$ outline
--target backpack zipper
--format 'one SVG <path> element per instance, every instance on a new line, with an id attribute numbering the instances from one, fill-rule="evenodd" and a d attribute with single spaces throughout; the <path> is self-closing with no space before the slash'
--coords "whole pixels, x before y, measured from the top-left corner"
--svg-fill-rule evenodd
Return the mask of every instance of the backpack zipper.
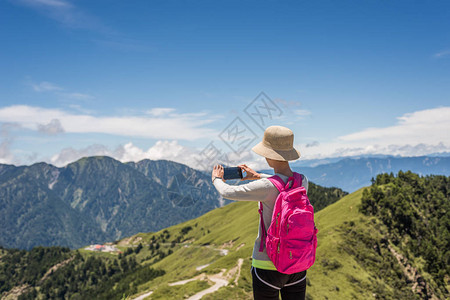
<path id="1" fill-rule="evenodd" d="M 278 225 L 279 217 L 280 213 L 277 214 L 276 223 L 276 227 L 278 227 Z"/>
<path id="2" fill-rule="evenodd" d="M 280 253 L 280 244 L 278 242 L 278 246 L 277 253 Z"/>
<path id="3" fill-rule="evenodd" d="M 293 252 L 289 251 L 290 255 L 290 259 L 292 259 L 292 253 Z"/>
<path id="4" fill-rule="evenodd" d="M 287 233 L 289 233 L 289 224 L 287 224 Z"/>

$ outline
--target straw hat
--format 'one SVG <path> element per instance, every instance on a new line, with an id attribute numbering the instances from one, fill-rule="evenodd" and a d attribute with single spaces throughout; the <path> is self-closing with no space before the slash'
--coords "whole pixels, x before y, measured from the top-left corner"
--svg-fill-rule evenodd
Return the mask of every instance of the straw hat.
<path id="1" fill-rule="evenodd" d="M 270 126 L 265 130 L 264 135 L 262 142 L 253 147 L 252 150 L 259 155 L 271 159 L 281 161 L 289 161 L 298 159 L 300 156 L 300 152 L 296 150 L 293 146 L 294 137 L 293 132 L 289 129 L 285 127 L 281 126 Z"/>

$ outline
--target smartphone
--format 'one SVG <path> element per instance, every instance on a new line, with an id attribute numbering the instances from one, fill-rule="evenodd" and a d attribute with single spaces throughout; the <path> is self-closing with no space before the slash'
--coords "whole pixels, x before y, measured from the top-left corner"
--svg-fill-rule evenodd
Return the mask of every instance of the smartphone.
<path id="1" fill-rule="evenodd" d="M 243 177 L 242 171 L 241 168 L 237 167 L 227 167 L 225 168 L 224 169 L 224 177 L 222 177 L 226 180 L 233 179 L 242 179 Z"/>

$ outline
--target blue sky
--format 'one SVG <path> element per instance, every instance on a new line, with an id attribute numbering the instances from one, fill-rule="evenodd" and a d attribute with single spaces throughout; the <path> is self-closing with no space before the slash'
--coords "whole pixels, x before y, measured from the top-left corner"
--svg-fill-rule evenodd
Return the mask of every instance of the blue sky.
<path id="1" fill-rule="evenodd" d="M 260 140 L 263 130 L 243 111 L 262 92 L 280 109 L 278 115 L 266 119 L 264 126 L 276 124 L 289 127 L 294 131 L 296 144 L 305 159 L 368 154 L 418 155 L 450 151 L 450 3 L 445 1 L 136 1 L 2 0 L 0 4 L 0 120 L 1 128 L 0 163 L 27 164 L 42 160 L 61 166 L 84 155 L 110 155 L 123 161 L 166 158 L 196 166 L 197 156 L 211 143 L 223 152 L 234 151 L 220 135 L 238 116 Z M 258 164 L 262 163 L 244 147 L 234 154 L 234 160 Z"/>

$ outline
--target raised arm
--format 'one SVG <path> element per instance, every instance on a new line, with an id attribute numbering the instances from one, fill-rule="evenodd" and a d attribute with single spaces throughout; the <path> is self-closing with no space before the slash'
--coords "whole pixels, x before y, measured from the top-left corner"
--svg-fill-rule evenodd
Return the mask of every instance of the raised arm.
<path id="1" fill-rule="evenodd" d="M 264 201 L 267 197 L 269 193 L 273 192 L 277 193 L 276 189 L 270 181 L 266 179 L 257 180 L 244 184 L 233 186 L 235 185 L 230 185 L 224 182 L 219 178 L 214 178 L 213 183 L 218 192 L 225 198 L 227 199 L 239 201 Z"/>
<path id="2" fill-rule="evenodd" d="M 271 192 L 276 192 L 276 190 L 272 184 L 266 179 L 257 180 L 254 179 L 267 178 L 271 175 L 261 174 L 254 171 L 250 168 L 245 165 L 239 165 L 247 174 L 242 180 L 255 180 L 249 183 L 235 186 L 227 184 L 223 180 L 223 168 L 220 164 L 214 167 L 212 173 L 212 177 L 213 183 L 218 192 L 225 198 L 232 200 L 241 201 L 264 201 Z"/>

